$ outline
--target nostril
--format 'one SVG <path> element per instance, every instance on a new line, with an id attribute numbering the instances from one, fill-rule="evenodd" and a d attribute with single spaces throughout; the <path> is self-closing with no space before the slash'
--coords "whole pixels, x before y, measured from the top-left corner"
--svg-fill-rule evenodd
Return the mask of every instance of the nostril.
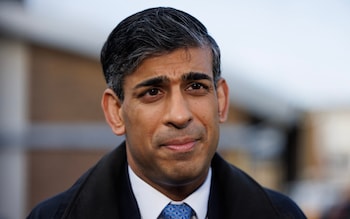
<path id="1" fill-rule="evenodd" d="M 175 121 L 170 121 L 169 120 L 168 125 L 173 127 L 177 129 L 183 129 L 185 128 L 191 123 L 192 119 L 192 118 L 187 119 L 189 120 L 183 120 L 180 122 L 179 120 Z"/>

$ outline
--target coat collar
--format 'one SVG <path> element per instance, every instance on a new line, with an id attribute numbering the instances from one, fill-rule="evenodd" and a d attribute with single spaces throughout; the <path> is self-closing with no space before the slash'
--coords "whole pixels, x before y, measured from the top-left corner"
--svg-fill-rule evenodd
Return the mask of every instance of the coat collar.
<path id="1" fill-rule="evenodd" d="M 277 212 L 278 212 L 272 204 L 266 193 L 264 188 L 263 188 L 250 177 L 239 169 L 228 163 L 215 153 L 212 163 L 213 174 L 209 201 L 208 218 L 254 218 L 265 219 L 280 218 Z"/>
<path id="2" fill-rule="evenodd" d="M 127 171 L 127 167 L 125 142 L 110 153 L 105 156 L 77 182 L 76 189 L 74 197 L 66 209 L 62 218 L 66 219 L 81 218 L 105 218 L 122 219 L 127 218 L 136 219 L 141 218 L 136 201 L 131 188 Z M 276 211 L 268 198 L 264 189 L 248 176 L 240 170 L 225 161 L 216 153 L 211 163 L 213 172 L 209 201 L 208 218 L 255 218 L 268 219 L 278 218 Z"/>

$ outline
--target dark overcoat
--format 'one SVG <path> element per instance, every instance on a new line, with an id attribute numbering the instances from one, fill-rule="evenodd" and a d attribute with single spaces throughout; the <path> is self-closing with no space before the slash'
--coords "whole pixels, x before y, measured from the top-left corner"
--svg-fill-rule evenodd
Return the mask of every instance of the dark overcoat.
<path id="1" fill-rule="evenodd" d="M 93 167 L 82 176 L 78 180 L 73 186 L 66 191 L 40 203 L 34 208 L 27 219 L 120 219 L 140 219 L 140 213 L 129 181 L 126 154 L 125 143 L 123 143 L 110 153 L 106 155 Z M 264 188 L 242 171 L 224 160 L 216 153 L 212 161 L 212 179 L 208 209 L 208 218 L 211 219 L 258 219 L 297 219 L 306 218 L 300 209 L 291 199 L 280 193 Z"/>

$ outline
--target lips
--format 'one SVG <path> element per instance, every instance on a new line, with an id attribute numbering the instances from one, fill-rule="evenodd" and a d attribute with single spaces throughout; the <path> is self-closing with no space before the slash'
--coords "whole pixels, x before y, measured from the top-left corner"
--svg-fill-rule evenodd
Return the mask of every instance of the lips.
<path id="1" fill-rule="evenodd" d="M 186 139 L 180 140 L 181 139 L 177 139 L 169 141 L 168 141 L 160 146 L 165 147 L 168 149 L 179 152 L 186 152 L 192 150 L 197 142 L 197 140 L 195 139 Z"/>

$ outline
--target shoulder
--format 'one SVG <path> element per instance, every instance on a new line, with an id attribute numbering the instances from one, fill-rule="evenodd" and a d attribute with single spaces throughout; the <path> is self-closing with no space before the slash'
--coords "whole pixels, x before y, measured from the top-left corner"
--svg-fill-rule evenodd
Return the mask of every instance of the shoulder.
<path id="1" fill-rule="evenodd" d="M 294 201 L 285 195 L 276 191 L 268 189 L 265 189 L 265 190 L 273 205 L 283 218 L 287 218 L 294 219 L 294 218 L 299 219 L 306 218 L 306 217 L 302 211 Z"/>
<path id="2" fill-rule="evenodd" d="M 28 219 L 42 219 L 51 218 L 49 219 L 59 218 L 59 216 L 63 214 L 65 202 L 64 200 L 67 200 L 67 194 L 65 193 L 61 193 L 38 204 L 30 213 L 27 218 Z"/>
<path id="3" fill-rule="evenodd" d="M 42 219 L 51 218 L 49 219 L 61 218 L 65 210 L 69 204 L 72 198 L 77 191 L 84 180 L 84 179 L 87 174 L 86 172 L 72 187 L 67 190 L 52 197 L 43 201 L 36 206 L 30 213 L 27 218 L 28 219 Z"/>
<path id="4" fill-rule="evenodd" d="M 66 209 L 75 204 L 81 201 L 77 198 L 82 192 L 88 183 L 94 182 L 104 176 L 110 174 L 117 174 L 122 163 L 126 159 L 125 152 L 125 148 L 123 144 L 114 150 L 103 157 L 92 167 L 79 178 L 69 189 L 38 204 L 30 213 L 26 219 L 35 219 L 48 218 L 52 219 L 61 218 L 65 213 Z M 90 194 L 91 191 L 85 191 L 86 194 Z M 101 180 L 105 186 L 106 181 Z"/>
<path id="5" fill-rule="evenodd" d="M 306 218 L 305 216 L 297 204 L 284 194 L 265 188 L 243 171 L 235 166 L 227 162 L 218 155 L 216 155 L 213 160 L 212 164 L 213 172 L 213 181 L 214 189 L 221 194 L 220 198 L 227 203 L 233 203 L 240 210 L 239 214 L 249 217 L 253 214 L 257 216 L 265 215 L 263 218 L 271 218 L 302 219 Z"/>

